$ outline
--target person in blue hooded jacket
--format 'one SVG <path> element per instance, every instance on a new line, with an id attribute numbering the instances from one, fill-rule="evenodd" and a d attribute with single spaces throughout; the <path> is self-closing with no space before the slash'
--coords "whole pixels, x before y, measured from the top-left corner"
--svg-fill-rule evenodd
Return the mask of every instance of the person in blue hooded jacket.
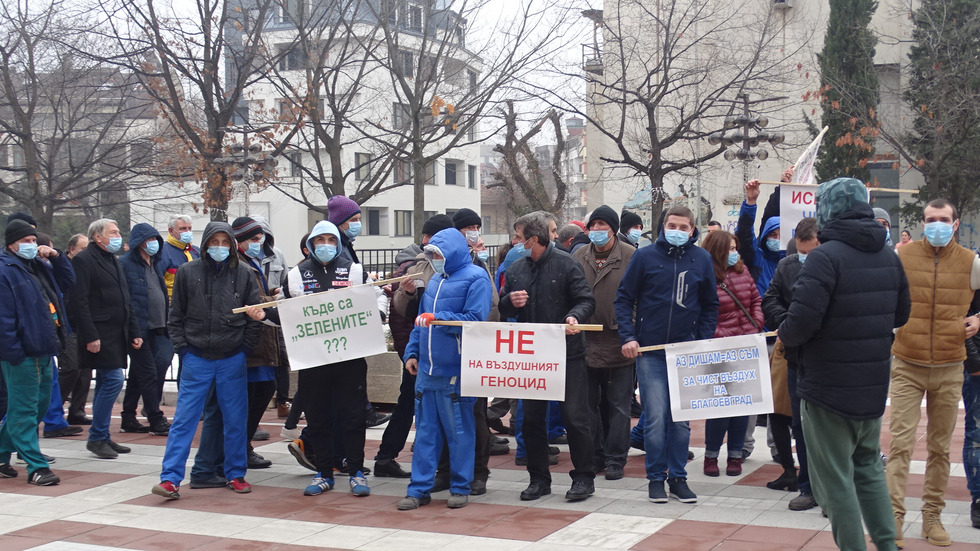
<path id="1" fill-rule="evenodd" d="M 687 207 L 675 206 L 666 211 L 662 231 L 653 245 L 638 249 L 631 259 L 619 287 L 615 302 L 616 318 L 622 343 L 622 354 L 629 359 L 637 358 L 636 371 L 640 389 L 644 423 L 643 429 L 649 499 L 655 503 L 667 503 L 668 496 L 663 483 L 668 482 L 670 495 L 685 503 L 695 503 L 697 498 L 687 485 L 686 467 L 690 437 L 689 422 L 676 422 L 671 418 L 665 353 L 661 351 L 639 354 L 638 347 L 707 339 L 713 336 L 717 320 L 719 303 L 712 260 L 707 251 L 696 246 L 698 233 L 693 221 L 693 214 Z"/>
<path id="2" fill-rule="evenodd" d="M 162 381 L 171 365 L 174 353 L 166 328 L 169 303 L 165 280 L 158 268 L 160 260 L 159 253 L 165 243 L 158 231 L 148 224 L 140 222 L 131 229 L 129 240 L 129 252 L 122 256 L 120 262 L 128 285 L 133 314 L 140 329 L 144 346 L 129 351 L 130 361 L 129 375 L 123 399 L 121 431 L 159 435 L 168 435 L 169 424 L 159 407 L 162 394 Z M 149 426 L 140 424 L 136 416 L 138 403 L 141 397 Z"/>
<path id="3" fill-rule="evenodd" d="M 430 321 L 485 321 L 490 313 L 493 289 L 487 271 L 472 262 L 466 240 L 455 228 L 439 231 L 423 250 L 436 272 L 426 288 L 404 358 L 406 370 L 416 375 L 416 443 L 412 463 L 411 479 L 406 497 L 397 503 L 398 510 L 411 510 L 428 503 L 444 441 L 448 443 L 450 458 L 450 498 L 446 506 L 459 509 L 467 504 L 474 467 L 475 425 L 473 408 L 476 398 L 460 396 L 461 346 L 461 327 L 430 326 Z"/>
<path id="4" fill-rule="evenodd" d="M 760 234 L 760 239 L 755 239 L 754 226 L 757 209 L 757 201 L 760 195 L 759 180 L 750 180 L 745 187 L 746 198 L 742 204 L 735 234 L 739 241 L 739 248 L 742 253 L 743 262 L 748 266 L 755 280 L 760 296 L 764 296 L 777 266 L 779 261 L 785 256 L 785 251 L 780 250 L 780 216 L 772 216 L 764 220 Z"/>

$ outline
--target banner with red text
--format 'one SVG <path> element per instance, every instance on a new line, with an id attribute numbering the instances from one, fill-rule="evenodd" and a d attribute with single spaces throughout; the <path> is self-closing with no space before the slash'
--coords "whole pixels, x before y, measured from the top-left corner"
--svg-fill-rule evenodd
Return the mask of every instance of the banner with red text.
<path id="1" fill-rule="evenodd" d="M 786 250 L 789 243 L 794 237 L 796 227 L 803 218 L 816 216 L 815 205 L 816 187 L 808 185 L 782 184 L 780 188 L 780 250 Z"/>
<path id="2" fill-rule="evenodd" d="M 747 415 L 773 413 L 773 401 L 767 348 L 765 338 L 762 334 L 747 335 L 670 344 L 665 346 L 669 392 L 672 417 L 675 421 L 732 417 Z"/>
<path id="3" fill-rule="evenodd" d="M 510 323 L 466 323 L 462 328 L 461 394 L 465 396 L 564 401 L 565 385 L 566 347 L 564 324 Z"/>

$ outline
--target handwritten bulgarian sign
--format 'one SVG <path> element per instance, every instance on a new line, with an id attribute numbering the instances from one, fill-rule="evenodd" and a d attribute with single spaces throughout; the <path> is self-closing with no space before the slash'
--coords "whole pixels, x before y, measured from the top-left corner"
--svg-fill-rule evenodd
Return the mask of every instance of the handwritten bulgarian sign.
<path id="1" fill-rule="evenodd" d="M 463 325 L 462 337 L 461 394 L 467 396 L 564 401 L 565 391 L 566 345 L 563 324 L 501 323 L 472 323 Z"/>
<path id="2" fill-rule="evenodd" d="M 766 342 L 762 334 L 749 335 L 671 344 L 665 346 L 669 390 L 672 416 L 675 421 L 731 417 L 773 412 L 773 402 Z"/>
<path id="3" fill-rule="evenodd" d="M 329 292 L 307 295 L 280 302 L 278 308 L 291 369 L 295 371 L 382 353 L 387 349 L 374 288 L 369 286 L 359 286 Z"/>

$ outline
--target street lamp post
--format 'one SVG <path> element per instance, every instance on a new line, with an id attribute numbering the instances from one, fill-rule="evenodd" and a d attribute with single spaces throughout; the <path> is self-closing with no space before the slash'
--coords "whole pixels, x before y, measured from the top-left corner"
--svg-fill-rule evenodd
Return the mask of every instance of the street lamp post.
<path id="1" fill-rule="evenodd" d="M 253 127 L 245 125 L 221 127 L 221 131 L 242 134 L 242 144 L 232 144 L 229 149 L 231 156 L 214 159 L 213 164 L 222 167 L 235 167 L 235 170 L 228 176 L 234 181 L 243 180 L 245 191 L 245 215 L 250 215 L 249 197 L 251 186 L 256 180 L 264 177 L 263 170 L 271 171 L 278 165 L 278 161 L 273 157 L 262 154 L 263 149 L 260 143 L 249 143 L 249 134 L 254 134 L 271 130 L 272 126 Z M 241 151 L 241 157 L 235 157 Z"/>
<path id="2" fill-rule="evenodd" d="M 721 99 L 717 101 L 726 101 L 734 103 L 741 103 L 742 111 L 741 115 L 725 117 L 724 130 L 710 134 L 707 142 L 712 145 L 722 144 L 726 148 L 736 144 L 740 146 L 736 151 L 729 149 L 724 152 L 724 159 L 728 161 L 743 160 L 743 182 L 748 180 L 748 161 L 755 159 L 762 161 L 768 159 L 769 153 L 766 149 L 751 150 L 767 142 L 774 146 L 779 145 L 785 140 L 785 136 L 781 133 L 770 134 L 764 130 L 769 124 L 768 118 L 763 115 L 756 115 L 750 112 L 750 105 L 771 101 L 787 99 L 786 97 L 769 98 L 750 100 L 747 94 L 741 93 L 736 96 L 736 100 L 727 100 Z M 733 130 L 732 135 L 725 134 L 729 130 Z"/>

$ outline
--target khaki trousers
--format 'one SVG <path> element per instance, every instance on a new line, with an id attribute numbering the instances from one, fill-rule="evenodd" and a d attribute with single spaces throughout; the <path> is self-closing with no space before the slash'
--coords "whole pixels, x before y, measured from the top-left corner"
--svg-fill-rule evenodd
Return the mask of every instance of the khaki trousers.
<path id="1" fill-rule="evenodd" d="M 950 447 L 962 391 L 963 377 L 963 363 L 945 367 L 923 367 L 893 357 L 890 394 L 891 402 L 890 432 L 892 439 L 886 470 L 886 478 L 894 512 L 897 517 L 904 518 L 905 511 L 905 499 L 911 455 L 916 443 L 916 431 L 920 418 L 921 401 L 924 395 L 927 401 L 927 420 L 926 439 L 928 454 L 922 500 L 922 512 L 939 514 L 945 506 L 943 496 L 947 487 L 950 469 Z"/>

